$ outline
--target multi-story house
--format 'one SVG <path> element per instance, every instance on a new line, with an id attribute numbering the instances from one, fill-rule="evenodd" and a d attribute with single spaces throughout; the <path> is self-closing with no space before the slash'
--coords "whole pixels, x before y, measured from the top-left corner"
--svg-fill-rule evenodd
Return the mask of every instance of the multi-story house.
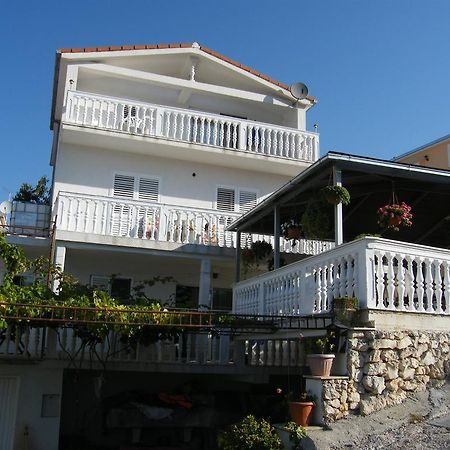
<path id="1" fill-rule="evenodd" d="M 220 308 L 229 308 L 229 289 L 234 277 L 232 251 L 236 244 L 233 234 L 225 232 L 226 226 L 318 158 L 318 135 L 306 131 L 306 111 L 315 104 L 312 97 L 297 101 L 285 85 L 194 43 L 187 45 L 78 49 L 61 49 L 57 56 L 52 116 L 53 139 L 52 162 L 54 169 L 53 192 L 53 218 L 56 222 L 56 261 L 83 283 L 109 284 L 109 288 L 124 295 L 136 281 L 159 276 L 172 276 L 175 280 L 154 292 L 155 297 L 166 299 L 175 297 L 177 285 L 191 288 L 192 303 Z M 112 283 L 107 277 L 117 274 Z"/>
<path id="2" fill-rule="evenodd" d="M 51 118 L 53 137 L 51 164 L 53 168 L 51 211 L 52 237 L 24 236 L 28 226 L 43 226 L 35 221 L 36 207 L 18 204 L 13 206 L 9 240 L 24 246 L 31 257 L 53 249 L 55 263 L 82 282 L 106 289 L 116 297 L 126 299 L 136 283 L 156 277 L 171 277 L 169 282 L 148 288 L 148 295 L 176 305 L 181 297 L 184 306 L 231 310 L 231 288 L 235 275 L 236 236 L 225 229 L 233 221 L 319 158 L 319 136 L 306 130 L 306 112 L 316 103 L 313 97 L 295 98 L 287 86 L 196 43 L 173 45 L 64 49 L 57 51 Z M 15 448 L 30 441 L 35 449 L 57 449 L 59 423 L 58 405 L 63 394 L 66 419 L 62 426 L 61 436 L 87 433 L 87 425 L 79 426 L 73 405 L 84 400 L 83 414 L 88 414 L 91 395 L 88 378 L 80 374 L 81 394 L 70 375 L 63 376 L 68 348 L 76 349 L 76 337 L 69 334 L 58 340 L 38 329 L 35 335 L 27 337 L 25 347 L 8 333 L 2 342 L 3 357 L 40 361 L 33 369 L 13 366 L 2 375 L 11 377 L 2 384 L 11 395 L 5 407 L 18 408 L 17 421 L 13 413 L 3 425 L 16 423 Z M 124 381 L 119 372 L 112 376 L 112 392 L 146 386 L 145 380 L 162 380 L 154 374 L 175 372 L 227 374 L 231 376 L 256 375 L 233 368 L 236 359 L 225 337 L 220 344 L 194 337 L 187 345 L 193 352 L 190 357 L 160 343 L 154 354 L 122 357 L 115 369 L 136 371 L 134 381 Z M 283 241 L 283 251 L 301 254 L 315 252 L 320 243 L 300 242 L 295 247 Z M 262 237 L 248 234 L 242 239 L 241 246 Z"/>

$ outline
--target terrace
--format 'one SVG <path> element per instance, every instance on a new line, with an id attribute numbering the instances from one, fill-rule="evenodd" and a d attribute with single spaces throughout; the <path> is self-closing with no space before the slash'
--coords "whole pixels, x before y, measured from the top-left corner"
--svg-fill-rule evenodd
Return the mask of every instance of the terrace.
<path id="1" fill-rule="evenodd" d="M 442 319 L 450 316 L 450 234 L 448 218 L 450 211 L 450 172 L 336 153 L 330 153 L 272 195 L 250 212 L 232 224 L 228 229 L 241 233 L 268 233 L 272 230 L 275 246 L 275 270 L 260 276 L 236 283 L 233 292 L 233 311 L 237 313 L 303 315 L 321 315 L 332 312 L 334 298 L 357 296 L 361 310 L 366 310 L 368 319 L 374 312 L 414 313 L 419 319 L 424 314 Z M 346 186 L 351 195 L 351 203 L 347 206 L 340 204 L 328 207 L 327 216 L 332 226 L 328 231 L 328 238 L 334 233 L 336 248 L 280 268 L 280 248 L 277 244 L 280 237 L 280 224 L 293 217 L 300 218 L 309 203 L 317 201 L 321 188 L 330 184 L 333 179 L 333 184 Z M 381 229 L 377 223 L 377 209 L 394 200 L 399 202 L 403 201 L 412 206 L 413 218 L 412 227 L 400 227 L 399 231 Z M 361 233 L 380 233 L 383 235 L 365 237 L 354 240 Z M 435 326 L 449 327 L 445 323 L 436 321 Z"/>

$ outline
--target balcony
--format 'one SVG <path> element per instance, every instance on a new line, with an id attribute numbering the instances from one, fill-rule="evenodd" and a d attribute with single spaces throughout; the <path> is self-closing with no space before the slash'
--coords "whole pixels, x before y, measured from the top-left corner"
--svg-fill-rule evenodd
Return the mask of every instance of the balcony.
<path id="1" fill-rule="evenodd" d="M 270 367 L 281 370 L 288 367 L 302 367 L 304 363 L 304 352 L 299 337 L 262 339 L 251 337 L 246 339 L 238 338 L 226 334 L 210 333 L 205 334 L 183 333 L 172 338 L 162 339 L 152 343 L 137 342 L 133 345 L 127 344 L 120 333 L 112 331 L 100 342 L 93 344 L 78 336 L 70 324 L 63 326 L 25 326 L 12 323 L 7 328 L 0 330 L 0 361 L 42 361 L 46 360 L 61 361 L 65 367 L 68 361 L 80 368 L 108 363 L 122 369 L 130 368 L 147 371 L 153 369 L 178 372 L 182 366 L 182 371 L 203 373 L 207 370 L 218 373 L 248 373 L 248 367 Z"/>
<path id="2" fill-rule="evenodd" d="M 238 213 L 223 212 L 211 209 L 204 209 L 132 200 L 125 200 L 110 197 L 64 192 L 59 192 L 56 209 L 57 213 L 56 230 L 79 233 L 86 233 L 99 236 L 113 236 L 133 239 L 137 246 L 145 242 L 165 242 L 180 246 L 188 244 L 224 248 L 236 248 L 236 233 L 226 231 L 226 227 L 239 217 Z M 294 246 L 291 241 L 281 239 L 280 249 L 287 253 L 293 253 L 315 255 L 334 247 L 334 243 L 325 241 L 311 240 L 302 239 Z M 258 240 L 265 240 L 273 244 L 273 236 L 252 234 L 247 236 L 245 241 L 247 245 L 251 242 Z"/>
<path id="3" fill-rule="evenodd" d="M 378 238 L 363 238 L 263 275 L 236 284 L 233 291 L 233 312 L 239 314 L 253 314 L 316 315 L 331 312 L 333 298 L 347 296 L 356 296 L 359 300 L 360 308 L 379 311 L 432 314 L 450 317 L 450 250 L 441 249 L 414 244 Z"/>
<path id="4" fill-rule="evenodd" d="M 97 95 L 76 91 L 68 91 L 64 122 L 70 124 L 102 130 L 193 144 L 255 155 L 308 163 L 317 161 L 319 153 L 319 138 L 318 134 L 305 131 L 246 120 L 236 119 L 227 116 L 169 107 Z"/>

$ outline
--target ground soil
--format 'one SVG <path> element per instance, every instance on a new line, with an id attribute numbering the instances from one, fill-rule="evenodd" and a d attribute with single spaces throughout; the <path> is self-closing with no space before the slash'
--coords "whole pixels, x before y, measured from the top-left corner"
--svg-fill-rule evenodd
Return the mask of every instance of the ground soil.
<path id="1" fill-rule="evenodd" d="M 443 386 L 418 393 L 401 404 L 375 413 L 366 417 L 352 416 L 332 424 L 329 430 L 312 430 L 308 432 L 309 437 L 304 449 L 331 450 L 345 449 L 352 450 L 404 450 L 450 450 L 450 382 Z"/>

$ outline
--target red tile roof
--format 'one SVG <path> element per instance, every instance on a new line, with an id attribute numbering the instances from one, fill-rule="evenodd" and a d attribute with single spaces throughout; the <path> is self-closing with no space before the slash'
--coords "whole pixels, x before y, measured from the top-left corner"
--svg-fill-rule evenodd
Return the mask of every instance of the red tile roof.
<path id="1" fill-rule="evenodd" d="M 194 47 L 193 44 L 185 43 L 180 43 L 178 44 L 168 44 L 146 45 L 113 46 L 103 47 L 75 48 L 64 48 L 58 49 L 58 53 L 82 53 L 99 52 L 118 51 L 141 50 L 147 50 L 175 48 L 190 48 Z M 212 56 L 250 73 L 260 78 L 284 89 L 289 91 L 289 86 L 265 75 L 255 70 L 216 52 L 204 46 L 197 47 L 202 51 Z M 307 99 L 314 103 L 317 101 L 313 96 L 307 96 Z"/>

